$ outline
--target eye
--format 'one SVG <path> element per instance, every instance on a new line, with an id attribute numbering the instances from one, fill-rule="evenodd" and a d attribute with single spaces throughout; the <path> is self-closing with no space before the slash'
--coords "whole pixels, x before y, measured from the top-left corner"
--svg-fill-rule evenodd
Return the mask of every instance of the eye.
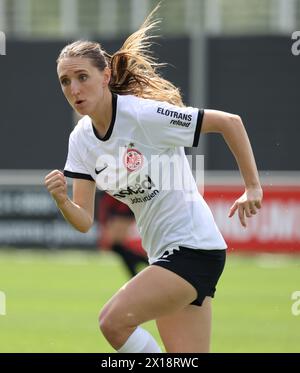
<path id="1" fill-rule="evenodd" d="M 65 86 L 69 84 L 70 82 L 71 81 L 67 78 L 63 78 L 62 80 L 61 78 L 61 85 Z"/>
<path id="2" fill-rule="evenodd" d="M 83 82 L 87 80 L 88 76 L 87 74 L 80 74 L 79 76 L 79 80 Z"/>

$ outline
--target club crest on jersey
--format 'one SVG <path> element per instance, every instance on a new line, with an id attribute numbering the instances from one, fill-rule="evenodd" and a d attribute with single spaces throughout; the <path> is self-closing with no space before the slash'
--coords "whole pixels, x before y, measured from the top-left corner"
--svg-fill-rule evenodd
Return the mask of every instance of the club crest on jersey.
<path id="1" fill-rule="evenodd" d="M 123 158 L 123 161 L 126 168 L 129 172 L 137 171 L 137 170 L 141 169 L 144 163 L 144 158 L 142 153 L 136 149 L 134 147 L 134 143 L 130 142 L 128 146 Z"/>

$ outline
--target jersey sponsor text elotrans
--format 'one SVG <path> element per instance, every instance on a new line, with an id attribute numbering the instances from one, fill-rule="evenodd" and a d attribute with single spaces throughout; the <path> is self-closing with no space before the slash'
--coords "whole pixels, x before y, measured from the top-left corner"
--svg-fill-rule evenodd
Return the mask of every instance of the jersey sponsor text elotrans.
<path id="1" fill-rule="evenodd" d="M 157 113 L 167 116 L 169 116 L 172 118 L 179 119 L 187 121 L 192 121 L 192 114 L 187 114 L 181 113 L 174 111 L 162 108 L 163 107 L 158 107 L 157 109 Z M 174 122 L 173 124 L 175 124 Z"/>

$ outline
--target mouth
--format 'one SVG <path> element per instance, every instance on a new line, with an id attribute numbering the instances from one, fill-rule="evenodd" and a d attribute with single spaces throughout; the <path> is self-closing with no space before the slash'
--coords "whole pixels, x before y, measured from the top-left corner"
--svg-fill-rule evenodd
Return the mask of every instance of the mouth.
<path id="1" fill-rule="evenodd" d="M 81 104 L 85 102 L 85 100 L 77 100 L 76 102 L 75 100 L 75 105 L 76 107 L 81 105 Z"/>

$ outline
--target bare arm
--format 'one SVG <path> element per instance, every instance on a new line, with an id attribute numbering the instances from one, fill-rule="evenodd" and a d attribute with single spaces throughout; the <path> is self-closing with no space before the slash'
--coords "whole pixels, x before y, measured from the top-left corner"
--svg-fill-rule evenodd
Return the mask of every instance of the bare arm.
<path id="1" fill-rule="evenodd" d="M 81 232 L 85 233 L 90 229 L 93 224 L 94 218 L 94 212 L 95 190 L 96 189 L 95 182 L 87 180 L 75 179 L 73 181 L 73 200 L 70 199 L 67 194 L 67 185 L 66 180 L 62 172 L 58 170 L 54 170 L 45 177 L 45 184 L 49 192 L 53 198 L 64 217 L 74 228 Z"/>
<path id="2" fill-rule="evenodd" d="M 246 221 L 245 217 L 251 217 L 252 215 L 257 213 L 257 209 L 260 209 L 263 195 L 260 183 L 256 164 L 255 160 L 249 139 L 242 121 L 240 117 L 236 115 L 220 111 L 210 110 L 205 110 L 202 126 L 202 133 L 211 133 L 213 132 L 221 134 L 235 157 L 236 160 L 245 183 L 245 192 L 232 206 L 229 213 L 229 217 L 233 216 L 237 209 L 242 226 L 246 227 Z"/>

